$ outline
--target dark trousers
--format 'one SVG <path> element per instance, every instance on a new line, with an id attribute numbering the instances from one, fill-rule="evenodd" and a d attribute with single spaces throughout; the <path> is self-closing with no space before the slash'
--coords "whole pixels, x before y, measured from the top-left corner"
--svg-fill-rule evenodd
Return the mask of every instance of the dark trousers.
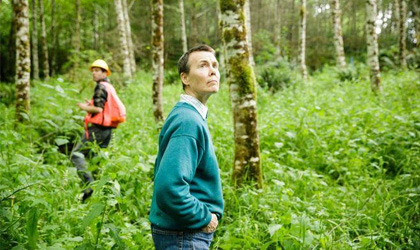
<path id="1" fill-rule="evenodd" d="M 112 136 L 112 128 L 100 126 L 93 124 L 88 128 L 89 138 L 88 140 L 84 132 L 81 141 L 76 146 L 73 150 L 71 156 L 71 161 L 76 168 L 80 177 L 81 177 L 84 184 L 87 184 L 94 181 L 94 179 L 90 171 L 88 171 L 88 165 L 85 159 L 88 156 L 92 157 L 93 155 L 91 148 L 89 144 L 95 142 L 102 148 L 106 148 L 109 144 Z"/>

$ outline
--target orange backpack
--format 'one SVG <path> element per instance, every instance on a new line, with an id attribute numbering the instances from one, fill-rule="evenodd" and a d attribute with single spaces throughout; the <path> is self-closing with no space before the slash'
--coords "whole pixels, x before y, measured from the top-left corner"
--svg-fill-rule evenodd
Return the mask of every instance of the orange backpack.
<path id="1" fill-rule="evenodd" d="M 102 84 L 106 87 L 107 95 L 107 100 L 102 111 L 103 112 L 98 113 L 94 115 L 89 113 L 86 114 L 85 119 L 85 128 L 86 138 L 89 139 L 88 128 L 88 124 L 91 123 L 96 124 L 107 127 L 111 127 L 115 128 L 119 126 L 118 125 L 126 120 L 126 110 L 124 105 L 119 98 L 113 86 L 109 83 L 104 81 L 98 84 Z M 90 102 L 90 105 L 94 105 L 93 98 Z"/>

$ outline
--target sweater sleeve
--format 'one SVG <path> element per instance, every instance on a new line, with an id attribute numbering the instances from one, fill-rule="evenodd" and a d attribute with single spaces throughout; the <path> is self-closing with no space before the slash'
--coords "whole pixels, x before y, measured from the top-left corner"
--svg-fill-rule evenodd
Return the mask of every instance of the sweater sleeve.
<path id="1" fill-rule="evenodd" d="M 184 222 L 187 227 L 196 229 L 201 228 L 209 224 L 211 219 L 211 213 L 205 204 L 201 202 L 195 197 L 191 195 L 189 186 L 194 176 L 199 160 L 203 154 L 203 150 L 196 140 L 196 139 L 190 136 L 181 135 L 181 136 L 172 137 L 169 142 L 161 161 L 159 169 L 155 177 L 156 202 L 160 209 L 171 217 Z"/>

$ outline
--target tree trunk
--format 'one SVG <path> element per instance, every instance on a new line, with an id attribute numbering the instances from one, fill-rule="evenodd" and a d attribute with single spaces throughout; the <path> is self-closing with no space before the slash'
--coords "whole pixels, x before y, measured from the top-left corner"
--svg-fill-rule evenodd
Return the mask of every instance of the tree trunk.
<path id="1" fill-rule="evenodd" d="M 262 188 L 263 184 L 262 173 L 260 162 L 260 156 L 259 139 L 257 123 L 256 81 L 252 65 L 250 65 L 249 58 L 248 44 L 246 40 L 245 16 L 244 14 L 245 10 L 244 1 L 240 0 L 231 0 L 227 1 L 220 1 L 221 21 L 223 28 L 223 38 L 227 52 L 228 82 L 230 88 L 230 92 L 233 111 L 234 127 L 235 155 L 232 178 L 235 185 L 239 186 L 246 182 L 254 181 L 258 188 Z"/>
<path id="2" fill-rule="evenodd" d="M 377 5 L 376 0 L 366 0 L 366 12 L 367 20 L 366 27 L 367 49 L 367 59 L 370 69 L 371 87 L 374 92 L 380 91 L 381 88 L 380 83 L 381 82 L 380 75 L 380 70 L 378 56 L 378 46 L 376 28 L 377 9 Z"/>
<path id="3" fill-rule="evenodd" d="M 405 0 L 400 0 L 399 9 L 399 17 L 400 15 L 399 22 L 399 58 L 400 64 L 402 68 L 406 68 L 407 67 L 406 58 L 406 24 L 405 26 L 406 18 L 406 4 Z"/>
<path id="4" fill-rule="evenodd" d="M 190 43 L 191 47 L 193 47 L 197 45 L 198 40 L 197 15 L 198 11 L 197 6 L 197 4 L 194 0 L 192 4 L 193 6 L 192 10 L 191 23 L 191 30 Z"/>
<path id="5" fill-rule="evenodd" d="M 55 55 L 56 43 L 55 24 L 55 0 L 52 0 L 51 3 L 51 29 L 50 36 L 52 40 L 52 46 L 50 56 L 51 64 L 51 69 L 50 74 L 51 76 L 55 75 Z"/>
<path id="6" fill-rule="evenodd" d="M 126 28 L 124 18 L 123 8 L 122 5 L 121 0 L 114 0 L 115 8 L 116 13 L 120 40 L 120 49 L 123 59 L 123 67 L 124 75 L 129 78 L 131 78 L 131 71 L 130 56 L 127 43 L 127 39 Z"/>
<path id="7" fill-rule="evenodd" d="M 136 66 L 134 52 L 132 39 L 131 30 L 131 26 L 129 17 L 128 13 L 128 9 L 127 0 L 122 0 L 123 9 L 124 15 L 124 19 L 126 30 L 127 45 L 129 53 L 129 58 L 131 71 L 131 75 L 135 75 L 136 70 Z"/>
<path id="8" fill-rule="evenodd" d="M 153 79 L 153 92 L 152 96 L 153 102 L 153 112 L 156 122 L 160 122 L 164 120 L 162 102 L 162 90 L 163 86 L 164 66 L 164 50 L 163 23 L 163 0 L 152 0 L 152 44 L 153 66 L 153 70 L 154 74 Z"/>
<path id="9" fill-rule="evenodd" d="M 333 16 L 334 34 L 334 42 L 336 53 L 336 59 L 337 65 L 342 68 L 342 69 L 346 67 L 345 56 L 344 54 L 343 41 L 341 23 L 341 12 L 339 2 L 339 0 L 332 0 L 332 8 L 333 8 L 332 12 Z"/>
<path id="10" fill-rule="evenodd" d="M 277 0 L 276 2 L 275 15 L 275 23 L 274 27 L 275 39 L 276 48 L 277 48 L 276 53 L 279 57 L 281 54 L 281 48 L 282 30 L 282 14 L 281 12 L 282 8 L 281 4 L 281 0 Z"/>
<path id="11" fill-rule="evenodd" d="M 420 6 L 418 2 L 414 1 L 413 4 L 413 11 L 415 26 L 414 24 L 415 30 L 416 47 L 420 45 L 420 10 Z"/>
<path id="12" fill-rule="evenodd" d="M 245 21 L 246 35 L 246 39 L 248 47 L 249 59 L 251 66 L 254 67 L 255 65 L 254 56 L 253 58 L 252 39 L 251 20 L 250 4 L 250 0 L 246 0 L 244 1 L 245 17 Z"/>
<path id="13" fill-rule="evenodd" d="M 393 8 L 394 6 L 394 8 L 392 12 L 394 14 L 392 15 L 393 21 L 392 25 L 394 33 L 398 33 L 400 20 L 400 12 L 399 1 L 401 0 L 394 0 Z"/>
<path id="14" fill-rule="evenodd" d="M 99 32 L 99 25 L 98 18 L 99 12 L 97 7 L 95 5 L 94 11 L 93 28 L 93 48 L 96 50 L 98 50 Z"/>
<path id="15" fill-rule="evenodd" d="M 183 51 L 184 53 L 188 51 L 187 40 L 186 30 L 185 21 L 184 0 L 179 0 L 179 6 L 181 18 L 181 25 L 182 39 Z"/>
<path id="16" fill-rule="evenodd" d="M 225 45 L 223 42 L 220 44 L 219 51 L 219 67 L 220 73 L 222 78 L 226 77 L 227 72 L 226 67 L 226 50 Z M 222 17 L 220 8 L 220 4 L 217 4 L 217 10 L 218 23 L 217 21 L 218 27 L 218 40 L 223 40 L 223 36 Z"/>
<path id="17" fill-rule="evenodd" d="M 30 56 L 29 24 L 28 9 L 28 0 L 14 0 L 13 3 L 14 16 L 16 23 L 16 78 L 15 82 L 16 86 L 16 121 L 22 122 L 25 117 L 24 113 L 29 114 L 30 106 L 30 63 L 31 65 Z"/>
<path id="18" fill-rule="evenodd" d="M 305 61 L 306 55 L 306 0 L 301 0 L 300 13 L 300 62 L 300 66 L 302 75 L 304 80 L 306 81 L 308 76 L 306 65 L 306 59 Z"/>
<path id="19" fill-rule="evenodd" d="M 77 69 L 79 66 L 80 48 L 80 23 L 81 19 L 80 0 L 76 0 L 76 9 L 75 28 L 75 38 L 74 43 L 75 53 L 76 55 L 74 59 L 75 60 L 75 64 L 74 69 Z"/>
<path id="20" fill-rule="evenodd" d="M 293 51 L 295 51 L 295 41 L 294 43 L 295 37 L 295 0 L 291 0 L 291 10 L 289 13 L 290 17 L 289 22 L 290 20 L 289 28 L 290 26 L 289 35 L 289 43 L 290 51 L 292 52 L 288 52 L 294 57 L 290 57 L 294 59 L 296 55 Z"/>
<path id="21" fill-rule="evenodd" d="M 39 79 L 39 67 L 38 48 L 38 41 L 37 22 L 37 10 L 36 1 L 32 0 L 32 54 L 33 74 L 33 78 L 37 80 Z"/>
<path id="22" fill-rule="evenodd" d="M 49 68 L 48 49 L 46 33 L 45 21 L 44 14 L 44 9 L 43 0 L 39 0 L 40 15 L 41 29 L 41 41 L 42 45 L 43 63 L 43 68 L 44 78 L 47 79 L 48 79 L 49 75 Z"/>

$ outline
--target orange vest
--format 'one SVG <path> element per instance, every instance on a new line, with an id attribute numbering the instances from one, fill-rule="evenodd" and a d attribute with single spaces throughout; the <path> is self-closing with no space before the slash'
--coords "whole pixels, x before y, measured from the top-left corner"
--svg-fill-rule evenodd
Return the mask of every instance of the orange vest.
<path id="1" fill-rule="evenodd" d="M 126 110 L 124 105 L 119 98 L 114 88 L 110 83 L 103 81 L 98 84 L 102 84 L 106 87 L 107 95 L 107 99 L 104 105 L 102 112 L 95 114 L 87 113 L 85 117 L 85 128 L 86 138 L 89 139 L 88 128 L 88 123 L 96 124 L 107 127 L 111 127 L 116 128 L 118 125 L 126 120 Z M 89 105 L 94 105 L 93 97 Z"/>

